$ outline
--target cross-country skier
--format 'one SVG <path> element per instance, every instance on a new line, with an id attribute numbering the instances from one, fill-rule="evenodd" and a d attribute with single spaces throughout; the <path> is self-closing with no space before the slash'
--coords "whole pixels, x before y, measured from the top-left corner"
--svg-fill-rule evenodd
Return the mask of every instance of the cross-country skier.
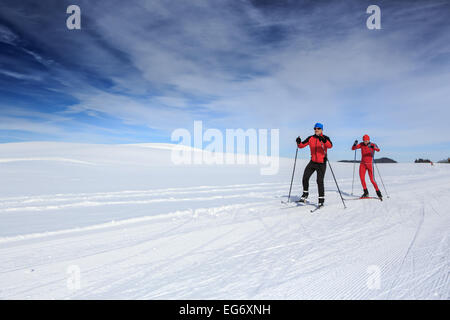
<path id="1" fill-rule="evenodd" d="M 365 180 L 366 171 L 368 171 L 370 180 L 374 187 L 376 191 L 376 193 L 380 200 L 382 200 L 382 195 L 374 179 L 373 171 L 373 160 L 375 152 L 381 151 L 375 143 L 370 142 L 370 138 L 367 134 L 363 136 L 363 142 L 358 144 L 358 140 L 355 140 L 351 150 L 361 149 L 361 160 L 359 172 L 362 186 L 364 192 L 361 198 L 365 198 L 369 196 L 369 192 L 368 192 Z"/>
<path id="2" fill-rule="evenodd" d="M 324 178 L 326 170 L 327 153 L 327 149 L 332 148 L 332 142 L 328 136 L 323 135 L 323 125 L 320 123 L 316 123 L 314 127 L 315 134 L 309 137 L 302 142 L 301 138 L 297 137 L 296 141 L 299 148 L 303 148 L 309 145 L 311 154 L 311 160 L 305 168 L 302 181 L 303 187 L 303 194 L 299 202 L 305 202 L 309 194 L 309 180 L 312 174 L 317 170 L 317 180 L 319 195 L 319 207 L 323 206 L 325 198 L 324 195 Z"/>

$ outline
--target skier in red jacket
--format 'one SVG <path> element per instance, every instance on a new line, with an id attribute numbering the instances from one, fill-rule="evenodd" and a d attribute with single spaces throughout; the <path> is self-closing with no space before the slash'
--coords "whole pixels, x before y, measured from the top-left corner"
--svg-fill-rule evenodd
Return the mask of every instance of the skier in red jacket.
<path id="1" fill-rule="evenodd" d="M 352 147 L 352 150 L 361 149 L 361 160 L 359 172 L 362 185 L 364 193 L 361 197 L 362 198 L 368 197 L 369 195 L 366 184 L 365 179 L 366 171 L 368 171 L 370 180 L 374 187 L 376 191 L 378 197 L 382 200 L 382 195 L 375 181 L 373 174 L 373 160 L 375 151 L 379 152 L 380 150 L 376 144 L 370 142 L 370 138 L 367 134 L 363 136 L 363 142 L 359 143 L 356 139 Z"/>
<path id="2" fill-rule="evenodd" d="M 323 135 L 323 125 L 320 123 L 316 123 L 314 127 L 315 134 L 309 137 L 302 142 L 301 138 L 297 137 L 296 141 L 299 148 L 310 147 L 311 156 L 311 160 L 305 168 L 302 181 L 303 187 L 303 194 L 299 202 L 305 202 L 309 194 L 309 180 L 312 174 L 317 170 L 317 180 L 319 195 L 319 207 L 323 206 L 324 202 L 324 182 L 323 182 L 326 170 L 327 153 L 327 149 L 332 148 L 332 143 L 329 137 Z"/>

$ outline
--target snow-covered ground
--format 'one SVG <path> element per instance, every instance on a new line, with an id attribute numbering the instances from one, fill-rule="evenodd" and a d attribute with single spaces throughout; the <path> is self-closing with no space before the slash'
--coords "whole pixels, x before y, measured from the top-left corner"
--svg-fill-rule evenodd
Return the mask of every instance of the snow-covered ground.
<path id="1" fill-rule="evenodd" d="M 381 202 L 377 200 L 349 200 L 344 210 L 329 168 L 326 175 L 326 208 L 311 214 L 312 206 L 300 207 L 280 204 L 287 198 L 293 159 L 281 159 L 279 175 L 262 176 L 258 166 L 232 165 L 224 166 L 204 165 L 178 166 L 171 163 L 171 147 L 166 145 L 92 145 L 35 142 L 0 144 L 0 299 L 48 299 L 276 299 L 449 299 L 450 211 L 450 164 L 378 164 L 390 197 Z M 350 199 L 353 164 L 331 162 L 345 198 Z M 308 157 L 307 150 L 301 150 L 293 191 L 295 197 L 301 192 L 300 179 Z M 317 202 L 315 175 L 311 179 L 311 200 Z M 360 180 L 355 180 L 355 194 L 361 194 Z M 375 194 L 369 181 L 369 192 Z"/>

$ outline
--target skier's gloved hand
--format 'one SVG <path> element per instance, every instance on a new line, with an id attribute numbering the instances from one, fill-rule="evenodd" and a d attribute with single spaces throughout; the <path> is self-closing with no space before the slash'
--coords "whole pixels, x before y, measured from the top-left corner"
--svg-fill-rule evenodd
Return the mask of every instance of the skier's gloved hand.
<path id="1" fill-rule="evenodd" d="M 321 143 L 326 143 L 327 139 L 323 136 L 318 136 L 319 141 L 323 142 Z"/>
<path id="2" fill-rule="evenodd" d="M 358 140 L 355 140 L 354 143 L 353 147 L 354 145 L 355 147 L 358 143 Z"/>
<path id="3" fill-rule="evenodd" d="M 375 148 L 375 145 L 374 144 L 370 144 L 369 147 L 373 149 Z"/>
<path id="4" fill-rule="evenodd" d="M 301 143 L 301 139 L 302 138 L 298 137 L 296 139 L 297 144 L 300 144 Z"/>

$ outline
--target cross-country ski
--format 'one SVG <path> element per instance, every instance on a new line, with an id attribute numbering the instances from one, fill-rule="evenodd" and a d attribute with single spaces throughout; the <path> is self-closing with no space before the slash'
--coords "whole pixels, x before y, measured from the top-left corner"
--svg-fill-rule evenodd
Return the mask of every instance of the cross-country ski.
<path id="1" fill-rule="evenodd" d="M 324 208 L 324 205 L 322 204 L 317 205 L 314 209 L 312 209 L 309 211 L 312 213 L 313 213 L 320 209 Z"/>
<path id="2" fill-rule="evenodd" d="M 374 197 L 361 197 L 357 198 L 345 199 L 345 201 L 358 200 L 370 199 L 383 201 L 382 198 Z"/>

